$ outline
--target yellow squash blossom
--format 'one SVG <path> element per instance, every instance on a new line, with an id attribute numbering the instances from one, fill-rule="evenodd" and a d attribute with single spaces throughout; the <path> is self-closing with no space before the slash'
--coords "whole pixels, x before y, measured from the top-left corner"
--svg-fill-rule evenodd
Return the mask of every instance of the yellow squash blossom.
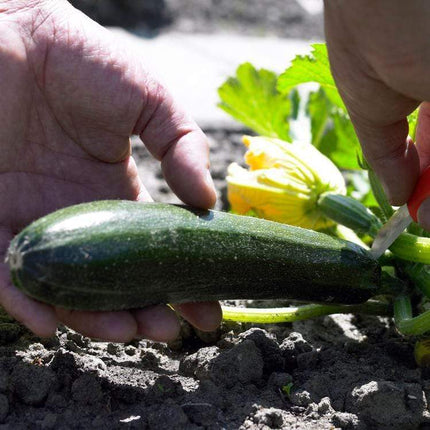
<path id="1" fill-rule="evenodd" d="M 324 216 L 318 208 L 317 203 L 318 197 L 323 193 L 329 191 L 340 194 L 346 194 L 345 183 L 342 174 L 333 163 L 312 145 L 299 142 L 288 143 L 278 139 L 265 137 L 253 137 L 245 136 L 242 141 L 249 148 L 245 155 L 245 160 L 249 167 L 248 171 L 234 162 L 229 166 L 227 179 L 228 189 L 228 198 L 233 212 L 243 214 L 254 212 L 257 216 L 271 220 L 317 230 L 332 226 L 333 222 Z"/>

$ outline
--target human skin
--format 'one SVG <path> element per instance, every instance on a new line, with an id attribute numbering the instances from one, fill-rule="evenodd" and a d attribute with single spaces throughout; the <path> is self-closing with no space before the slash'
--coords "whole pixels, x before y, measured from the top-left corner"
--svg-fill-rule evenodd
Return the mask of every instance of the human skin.
<path id="1" fill-rule="evenodd" d="M 208 145 L 203 133 L 145 68 L 143 53 L 134 52 L 119 43 L 112 34 L 89 19 L 64 0 L 40 0 L 26 1 L 0 0 L 0 258 L 2 263 L 11 238 L 30 222 L 58 208 L 86 201 L 118 198 L 150 202 L 150 197 L 138 176 L 136 165 L 131 155 L 130 135 L 139 135 L 153 156 L 160 161 L 165 178 L 175 193 L 186 203 L 204 208 L 212 207 L 217 197 L 209 174 Z M 20 292 L 11 283 L 7 264 L 0 263 L 0 302 L 7 312 L 41 337 L 53 335 L 59 321 L 85 335 L 103 340 L 124 342 L 139 337 L 162 341 L 174 339 L 179 331 L 179 322 L 175 312 L 167 306 L 156 306 L 132 311 L 110 312 L 84 312 L 54 308 L 31 299 Z M 217 327 L 221 319 L 221 311 L 218 302 L 175 305 L 175 311 L 201 330 L 211 330 Z"/>
<path id="2" fill-rule="evenodd" d="M 422 169 L 430 165 L 430 60 L 430 2 L 423 0 L 325 0 L 325 24 L 327 44 L 332 71 L 341 95 L 348 110 L 367 160 L 378 175 L 391 202 L 397 205 L 405 203 L 410 195 Z M 408 138 L 408 126 L 406 117 L 420 105 L 420 109 L 415 146 Z M 422 204 L 418 213 L 418 220 L 423 227 L 430 231 L 430 199 Z"/>

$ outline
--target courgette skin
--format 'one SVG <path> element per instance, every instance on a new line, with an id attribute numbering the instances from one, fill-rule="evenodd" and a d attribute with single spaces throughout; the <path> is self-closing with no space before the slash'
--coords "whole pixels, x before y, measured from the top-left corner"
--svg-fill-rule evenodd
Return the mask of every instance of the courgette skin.
<path id="1" fill-rule="evenodd" d="M 363 302 L 376 293 L 380 282 L 380 267 L 367 251 L 354 244 L 312 231 L 260 219 L 221 212 L 200 210 L 161 203 L 143 203 L 116 200 L 86 203 L 59 210 L 32 223 L 12 240 L 7 256 L 14 284 L 30 296 L 44 302 L 71 309 L 90 310 L 114 310 L 136 308 L 152 304 L 229 299 L 264 299 L 287 298 L 303 301 L 353 304 Z"/>

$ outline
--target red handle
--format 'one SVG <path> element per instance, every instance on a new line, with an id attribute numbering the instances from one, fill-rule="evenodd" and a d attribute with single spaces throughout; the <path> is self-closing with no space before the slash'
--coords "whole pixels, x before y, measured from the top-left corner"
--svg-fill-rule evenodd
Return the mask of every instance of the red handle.
<path id="1" fill-rule="evenodd" d="M 410 216 L 417 223 L 417 213 L 419 208 L 425 199 L 430 198 L 430 167 L 427 167 L 423 172 L 420 177 L 409 200 L 408 200 L 407 204 Z"/>

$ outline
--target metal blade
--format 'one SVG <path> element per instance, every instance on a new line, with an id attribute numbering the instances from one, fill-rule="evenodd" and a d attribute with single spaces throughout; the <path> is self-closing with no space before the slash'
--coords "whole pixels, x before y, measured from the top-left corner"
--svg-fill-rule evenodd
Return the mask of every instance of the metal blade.
<path id="1" fill-rule="evenodd" d="M 412 221 L 406 204 L 401 206 L 388 221 L 379 231 L 371 247 L 370 252 L 374 258 L 379 258 L 391 245 L 397 238 L 409 225 Z"/>

